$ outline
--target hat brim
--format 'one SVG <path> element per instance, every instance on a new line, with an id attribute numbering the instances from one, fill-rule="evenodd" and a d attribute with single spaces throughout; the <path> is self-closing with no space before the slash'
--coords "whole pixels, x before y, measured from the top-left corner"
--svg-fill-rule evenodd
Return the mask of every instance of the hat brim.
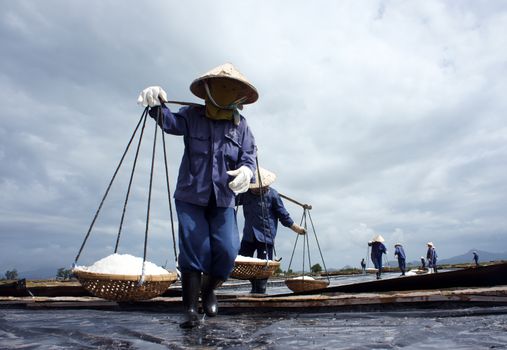
<path id="1" fill-rule="evenodd" d="M 211 79 L 222 78 L 233 80 L 242 84 L 244 88 L 240 97 L 246 97 L 242 104 L 250 104 L 256 102 L 259 96 L 256 89 L 240 71 L 230 63 L 226 63 L 212 69 L 196 79 L 190 84 L 190 89 L 193 94 L 202 99 L 206 99 L 206 91 L 204 86 L 204 82 Z"/>
<path id="2" fill-rule="evenodd" d="M 269 186 L 273 183 L 274 183 L 276 179 L 276 175 L 270 171 L 261 167 L 259 167 L 259 168 L 255 173 L 255 178 L 256 176 L 255 182 L 250 184 L 249 187 L 251 189 L 255 189 L 261 187 L 265 187 Z M 260 174 L 260 182 L 259 179 L 259 172 Z"/>
<path id="3" fill-rule="evenodd" d="M 195 79 L 191 84 L 190 87 L 191 92 L 196 96 L 202 99 L 206 99 L 206 92 L 204 86 L 204 81 L 219 78 L 224 78 L 234 80 L 241 83 L 244 87 L 242 96 L 247 97 L 242 104 L 250 104 L 256 102 L 258 99 L 258 92 L 253 85 L 239 79 L 234 78 L 230 77 L 218 76 L 209 76 L 207 77 L 203 77 Z"/>

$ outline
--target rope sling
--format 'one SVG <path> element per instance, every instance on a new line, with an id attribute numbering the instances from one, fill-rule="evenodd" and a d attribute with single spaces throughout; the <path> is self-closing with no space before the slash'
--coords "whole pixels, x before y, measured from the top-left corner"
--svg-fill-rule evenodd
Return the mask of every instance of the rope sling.
<path id="1" fill-rule="evenodd" d="M 268 235 L 272 238 L 273 256 L 276 257 L 276 252 L 273 232 L 271 232 L 271 227 L 269 224 L 268 210 L 264 195 L 263 187 L 258 158 L 256 156 L 256 162 L 258 182 L 258 188 L 260 196 L 261 211 L 263 226 L 263 230 L 266 255 L 266 263 L 263 269 L 267 270 L 270 262 L 268 253 L 268 245 L 267 241 Z M 279 193 L 279 196 L 300 206 L 303 208 L 303 214 L 300 225 L 303 225 L 303 220 L 305 230 L 307 230 L 307 217 L 308 217 L 313 232 L 326 274 L 329 285 L 329 277 L 318 239 L 316 233 L 315 229 L 309 210 L 312 209 L 311 205 L 301 203 L 289 197 Z M 311 261 L 308 235 L 304 234 L 303 251 L 303 274 L 304 276 L 305 266 L 304 266 L 306 251 L 308 251 L 309 266 L 311 267 Z M 289 271 L 293 259 L 299 236 L 298 233 L 289 264 Z M 281 259 L 273 259 L 279 264 Z"/>
<path id="2" fill-rule="evenodd" d="M 316 232 L 315 228 L 310 212 L 312 208 L 311 206 L 306 204 L 302 204 L 291 199 L 285 196 L 281 195 L 283 197 L 303 207 L 303 213 L 301 218 L 300 225 L 304 227 L 307 233 L 303 235 L 302 252 L 302 275 L 304 279 L 305 269 L 306 254 L 308 258 L 308 265 L 311 272 L 312 265 L 311 260 L 311 255 L 309 241 L 308 220 L 309 220 L 311 227 L 323 265 L 326 276 L 328 283 L 330 283 L 329 275 L 327 269 L 325 262 Z M 295 241 L 289 264 L 288 271 L 290 270 L 300 235 L 298 234 Z"/>
<path id="3" fill-rule="evenodd" d="M 139 121 L 136 126 L 110 181 L 98 207 L 72 266 L 76 267 L 78 261 L 93 228 L 114 181 L 121 167 L 142 122 L 141 132 L 140 132 L 127 190 L 124 202 L 115 245 L 114 253 L 117 253 L 123 226 L 125 215 L 138 158 L 140 148 L 142 143 L 149 107 L 146 107 L 143 112 Z M 157 130 L 159 126 L 162 134 L 162 143 L 165 173 L 165 178 L 170 216 L 171 226 L 171 230 L 176 269 L 179 274 L 178 267 L 176 245 L 174 224 L 169 175 L 169 171 L 166 148 L 165 133 L 163 129 L 160 125 L 162 120 L 161 111 L 159 107 L 155 124 L 151 160 L 150 175 L 146 215 L 143 254 L 143 259 L 141 277 L 137 284 L 142 285 L 144 282 L 148 240 L 152 190 L 157 138 Z M 193 105 L 190 103 L 175 101 L 171 101 L 167 103 Z"/>

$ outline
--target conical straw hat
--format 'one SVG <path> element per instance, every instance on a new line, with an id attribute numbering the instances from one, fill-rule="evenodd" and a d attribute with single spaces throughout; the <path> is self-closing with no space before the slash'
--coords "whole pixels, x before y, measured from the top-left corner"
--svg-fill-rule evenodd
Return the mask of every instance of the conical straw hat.
<path id="1" fill-rule="evenodd" d="M 259 188 L 259 178 L 258 174 L 260 171 L 260 175 L 262 187 L 265 187 L 271 185 L 276 179 L 276 175 L 273 173 L 261 167 L 259 167 L 258 172 L 256 169 L 255 175 L 256 179 L 255 182 L 250 184 L 249 187 L 251 189 Z"/>
<path id="2" fill-rule="evenodd" d="M 377 235 L 371 240 L 374 242 L 382 242 L 386 241 L 384 239 L 381 235 Z"/>
<path id="3" fill-rule="evenodd" d="M 235 80 L 240 82 L 244 85 L 245 89 L 244 93 L 246 98 L 243 104 L 249 104 L 255 102 L 258 98 L 258 93 L 255 87 L 249 82 L 247 78 L 243 75 L 230 63 L 226 63 L 212 69 L 196 79 L 191 83 L 190 88 L 191 92 L 198 97 L 202 99 L 206 99 L 206 93 L 203 82 L 206 80 L 216 78 L 226 78 Z"/>

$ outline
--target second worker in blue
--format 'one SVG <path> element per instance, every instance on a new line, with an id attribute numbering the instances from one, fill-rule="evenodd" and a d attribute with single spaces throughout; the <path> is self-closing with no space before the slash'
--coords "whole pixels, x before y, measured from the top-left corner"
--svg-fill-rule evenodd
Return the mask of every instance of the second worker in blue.
<path id="1" fill-rule="evenodd" d="M 397 258 L 399 267 L 402 274 L 400 275 L 404 276 L 406 271 L 406 255 L 404 251 L 404 249 L 401 243 L 396 243 L 395 245 L 395 249 L 394 256 Z"/>
<path id="2" fill-rule="evenodd" d="M 305 234 L 307 230 L 295 223 L 286 209 L 277 191 L 269 186 L 277 179 L 275 174 L 261 167 L 257 170 L 260 174 L 254 183 L 251 183 L 249 191 L 239 196 L 239 204 L 243 205 L 243 211 L 245 220 L 239 255 L 251 257 L 256 253 L 258 259 L 267 259 L 272 260 L 276 235 L 279 221 L 284 226 L 289 228 L 299 234 Z M 260 294 L 265 294 L 266 291 L 267 279 L 252 279 L 250 281 L 252 286 L 251 293 Z"/>

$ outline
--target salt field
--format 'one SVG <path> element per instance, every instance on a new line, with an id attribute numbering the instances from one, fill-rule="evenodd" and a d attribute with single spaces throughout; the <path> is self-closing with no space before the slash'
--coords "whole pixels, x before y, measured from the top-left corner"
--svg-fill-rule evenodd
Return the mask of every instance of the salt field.
<path id="1" fill-rule="evenodd" d="M 192 330 L 183 330 L 178 327 L 179 315 L 159 313 L 85 310 L 36 310 L 0 309 L 0 349 L 223 349 L 401 349 L 507 349 L 507 307 L 425 310 L 411 309 L 369 312 L 281 314 L 275 313 L 250 313 L 243 315 L 224 315 L 203 321 L 201 326 Z"/>
<path id="2" fill-rule="evenodd" d="M 436 307 L 427 305 L 423 307 L 387 306 L 376 308 L 364 307 L 353 311 L 349 309 L 342 312 L 290 312 L 277 310 L 237 313 L 221 313 L 217 318 L 205 318 L 199 327 L 192 330 L 183 330 L 179 327 L 180 313 L 163 310 L 124 310 L 120 311 L 81 309 L 38 309 L 6 308 L 0 309 L 0 349 L 294 349 L 479 349 L 507 349 L 507 306 L 485 307 L 442 306 Z M 219 290 L 220 294 L 246 294 L 249 289 L 248 281 L 236 281 Z M 375 275 L 338 276 L 331 280 L 331 286 L 358 282 L 375 279 Z M 270 295 L 290 292 L 281 281 L 272 280 L 268 288 Z M 385 274 L 384 278 L 395 278 L 399 274 Z"/>

